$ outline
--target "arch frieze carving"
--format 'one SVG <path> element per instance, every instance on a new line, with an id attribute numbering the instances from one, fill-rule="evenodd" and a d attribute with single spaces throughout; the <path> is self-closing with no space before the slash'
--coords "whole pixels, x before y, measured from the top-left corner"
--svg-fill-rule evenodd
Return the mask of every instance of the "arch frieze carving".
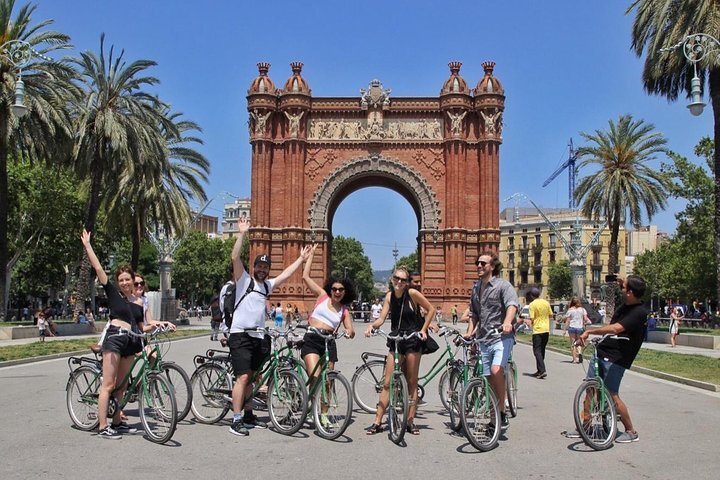
<path id="1" fill-rule="evenodd" d="M 352 160 L 345 164 L 336 168 L 318 187 L 313 196 L 310 206 L 308 219 L 312 229 L 328 229 L 328 215 L 331 204 L 341 190 L 352 181 L 364 177 L 386 177 L 395 180 L 408 190 L 415 198 L 420 211 L 421 223 L 421 229 L 434 229 L 438 227 L 441 213 L 438 201 L 434 192 L 422 175 L 408 165 L 400 161 L 384 157 L 378 154 L 373 154 Z"/>

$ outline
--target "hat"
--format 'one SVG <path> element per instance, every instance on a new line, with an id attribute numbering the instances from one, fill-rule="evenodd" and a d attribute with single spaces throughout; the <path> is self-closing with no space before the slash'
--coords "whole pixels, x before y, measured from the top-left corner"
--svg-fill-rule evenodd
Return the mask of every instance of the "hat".
<path id="1" fill-rule="evenodd" d="M 536 299 L 540 297 L 540 291 L 537 287 L 533 287 L 527 292 L 526 297 L 530 297 L 534 299 Z"/>
<path id="2" fill-rule="evenodd" d="M 270 266 L 271 265 L 271 261 L 270 256 L 266 254 L 262 254 L 257 256 L 254 262 L 254 266 L 255 265 L 262 262 L 262 263 L 266 263 Z"/>

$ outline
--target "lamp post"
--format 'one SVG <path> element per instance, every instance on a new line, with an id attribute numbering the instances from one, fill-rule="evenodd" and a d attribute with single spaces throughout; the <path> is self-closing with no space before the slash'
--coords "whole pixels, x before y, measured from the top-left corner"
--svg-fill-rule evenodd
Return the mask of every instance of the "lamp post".
<path id="1" fill-rule="evenodd" d="M 694 75 L 691 81 L 691 103 L 687 106 L 693 116 L 697 116 L 701 115 L 706 104 L 702 102 L 702 95 L 701 82 L 697 72 L 697 64 L 702 61 L 709 55 L 718 50 L 720 55 L 720 41 L 710 35 L 703 33 L 695 33 L 687 36 L 681 41 L 675 45 L 667 48 L 660 49 L 660 52 L 669 52 L 681 48 L 686 59 L 693 65 Z"/>
<path id="2" fill-rule="evenodd" d="M 30 44 L 21 40 L 11 40 L 0 45 L 0 55 L 8 61 L 18 72 L 17 78 L 15 84 L 15 102 L 11 105 L 11 109 L 14 115 L 18 118 L 23 118 L 28 112 L 28 108 L 24 105 L 25 95 L 25 86 L 22 80 L 22 70 L 30 61 L 34 56 L 51 62 L 51 59 L 34 50 Z"/>

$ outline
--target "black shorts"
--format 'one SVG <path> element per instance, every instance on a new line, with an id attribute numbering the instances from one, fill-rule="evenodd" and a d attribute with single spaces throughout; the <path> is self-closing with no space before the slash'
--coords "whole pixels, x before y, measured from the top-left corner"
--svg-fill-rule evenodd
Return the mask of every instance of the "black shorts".
<path id="1" fill-rule="evenodd" d="M 117 353 L 122 357 L 128 357 L 133 356 L 141 351 L 143 347 L 141 339 L 136 338 L 126 334 L 118 334 L 120 328 L 114 325 L 110 325 L 107 329 L 102 347 L 103 352 L 107 351 Z"/>
<path id="2" fill-rule="evenodd" d="M 307 332 L 303 338 L 303 345 L 301 349 L 301 357 L 304 357 L 309 354 L 316 354 L 323 357 L 325 352 L 325 341 L 323 337 L 313 332 Z M 329 357 L 331 362 L 338 362 L 336 341 L 333 339 L 328 342 Z"/>
<path id="3" fill-rule="evenodd" d="M 421 339 L 417 337 L 410 338 L 412 339 L 402 341 L 398 343 L 398 350 L 401 355 L 404 355 L 408 353 L 413 353 L 422 352 L 424 348 L 423 343 Z M 386 344 L 389 349 L 389 353 L 395 353 L 395 341 L 389 340 L 389 338 Z M 413 332 L 402 332 L 404 336 Z M 392 335 L 395 336 L 394 332 Z"/>
<path id="4" fill-rule="evenodd" d="M 230 334 L 228 341 L 233 371 L 236 376 L 251 372 L 257 372 L 266 359 L 270 354 L 270 338 L 266 336 L 262 339 L 249 336 L 248 333 L 242 332 Z"/>

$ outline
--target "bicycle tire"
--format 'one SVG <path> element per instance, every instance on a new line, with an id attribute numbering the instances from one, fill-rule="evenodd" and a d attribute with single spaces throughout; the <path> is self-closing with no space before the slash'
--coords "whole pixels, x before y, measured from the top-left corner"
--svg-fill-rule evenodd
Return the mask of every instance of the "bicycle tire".
<path id="1" fill-rule="evenodd" d="M 191 409 L 194 417 L 199 423 L 212 424 L 216 423 L 226 416 L 230 408 L 227 398 L 231 396 L 233 381 L 230 374 L 218 364 L 206 363 L 197 368 L 191 378 L 192 395 L 191 404 Z"/>
<path id="2" fill-rule="evenodd" d="M 407 428 L 407 419 L 409 407 L 408 394 L 408 387 L 406 379 L 402 373 L 394 372 L 389 394 L 389 402 L 387 411 L 389 432 L 389 437 L 394 443 L 399 444 L 402 442 Z"/>
<path id="3" fill-rule="evenodd" d="M 165 378 L 173 387 L 178 409 L 177 420 L 179 422 L 183 420 L 189 413 L 191 406 L 193 393 L 190 379 L 184 369 L 178 365 L 172 362 L 161 362 L 160 368 Z"/>
<path id="4" fill-rule="evenodd" d="M 101 383 L 101 379 L 102 371 L 88 366 L 81 366 L 73 371 L 68 380 L 66 387 L 66 404 L 70 418 L 75 426 L 79 429 L 85 431 L 90 431 L 96 429 L 99 423 L 98 412 L 98 394 Z"/>
<path id="5" fill-rule="evenodd" d="M 368 413 L 377 413 L 377 403 L 384 384 L 385 370 L 385 361 L 379 360 L 374 360 L 358 367 L 355 371 L 352 378 L 353 396 L 358 407 Z"/>
<path id="6" fill-rule="evenodd" d="M 506 404 L 508 408 L 508 412 L 511 418 L 516 417 L 517 413 L 517 371 L 514 362 L 509 362 L 507 367 L 505 376 L 506 384 Z"/>
<path id="7" fill-rule="evenodd" d="M 450 375 L 450 369 L 448 368 L 442 373 L 439 379 L 438 387 L 438 391 L 441 403 L 443 407 L 447 410 L 449 409 L 448 394 L 450 386 L 450 381 L 449 383 Z"/>
<path id="8" fill-rule="evenodd" d="M 285 435 L 293 435 L 300 429 L 305 421 L 308 411 L 308 393 L 305 385 L 294 370 L 282 369 L 275 372 L 268 385 L 268 398 L 267 403 L 269 416 L 276 431 Z"/>
<path id="9" fill-rule="evenodd" d="M 460 408 L 462 423 L 466 438 L 477 449 L 481 451 L 489 451 L 497 446 L 501 432 L 499 404 L 496 397 L 485 377 L 474 377 L 467 383 L 460 397 Z"/>
<path id="10" fill-rule="evenodd" d="M 450 386 L 448 392 L 450 427 L 454 432 L 460 431 L 462 427 L 462 422 L 460 412 L 460 396 L 463 390 L 463 377 L 462 370 L 458 369 L 452 369 L 449 376 L 449 382 Z"/>
<path id="11" fill-rule="evenodd" d="M 146 382 L 142 387 L 138 399 L 138 407 L 141 423 L 149 440 L 155 443 L 163 444 L 171 439 L 175 431 L 177 423 L 177 405 L 174 393 L 174 388 L 161 373 L 149 373 Z"/>
<path id="12" fill-rule="evenodd" d="M 313 405 L 313 414 L 317 434 L 325 439 L 333 440 L 341 436 L 345 431 L 351 420 L 353 401 L 351 386 L 349 382 L 344 376 L 337 372 L 329 372 L 327 375 L 327 387 L 323 388 L 318 388 L 314 396 Z M 326 411 L 322 412 L 324 406 Z"/>
<path id="13" fill-rule="evenodd" d="M 573 415 L 577 430 L 585 444 L 595 450 L 606 450 L 613 444 L 617 431 L 617 415 L 615 405 L 606 388 L 595 379 L 590 379 L 584 381 L 578 388 L 575 394 L 573 405 Z M 580 413 L 585 411 L 587 405 L 589 420 L 584 420 Z M 600 392 L 604 389 L 604 395 Z"/>

